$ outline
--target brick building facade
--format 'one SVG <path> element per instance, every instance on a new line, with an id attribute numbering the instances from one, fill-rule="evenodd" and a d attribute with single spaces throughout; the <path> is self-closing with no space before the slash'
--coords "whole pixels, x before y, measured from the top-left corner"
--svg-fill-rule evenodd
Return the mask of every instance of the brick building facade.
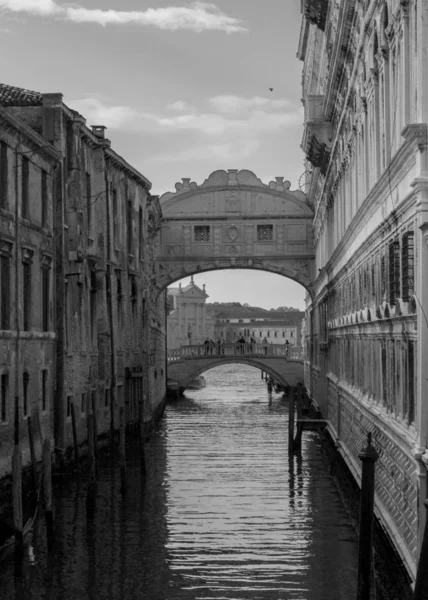
<path id="1" fill-rule="evenodd" d="M 0 190 L 1 268 L 12 275 L 17 264 L 18 293 L 23 302 L 18 304 L 20 332 L 20 368 L 16 377 L 13 364 L 17 332 L 13 311 L 2 322 L 0 338 L 5 347 L 0 363 L 3 402 L 7 407 L 7 418 L 0 421 L 1 440 L 12 443 L 14 382 L 18 381 L 20 424 L 25 417 L 26 403 L 47 423 L 57 448 L 64 449 L 72 444 L 71 405 L 76 412 L 79 442 L 86 440 L 86 414 L 94 411 L 99 436 L 118 426 L 119 407 L 124 405 L 127 422 L 137 421 L 141 413 L 148 423 L 161 405 L 165 394 L 165 297 L 153 292 L 155 234 L 159 227 L 161 215 L 158 199 L 150 195 L 150 182 L 113 150 L 102 126 L 87 127 L 84 117 L 64 104 L 61 94 L 40 94 L 6 86 L 0 86 L 1 185 Z M 2 273 L 2 307 L 8 294 L 6 280 Z M 5 451 L 3 472 L 7 471 L 10 453 L 2 442 Z M 18 201 L 18 228 L 14 210 L 16 197 Z M 11 290 L 10 305 L 15 305 Z"/>

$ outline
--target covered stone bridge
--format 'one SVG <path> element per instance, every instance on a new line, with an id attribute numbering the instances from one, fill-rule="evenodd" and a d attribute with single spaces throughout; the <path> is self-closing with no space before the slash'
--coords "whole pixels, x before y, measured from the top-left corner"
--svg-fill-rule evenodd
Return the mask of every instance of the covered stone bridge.
<path id="1" fill-rule="evenodd" d="M 196 377 L 213 368 L 227 364 L 236 363 L 249 365 L 264 371 L 285 387 L 293 387 L 304 381 L 304 366 L 302 349 L 297 347 L 273 345 L 229 343 L 219 344 L 201 345 L 183 346 L 179 349 L 168 351 L 168 368 L 167 373 L 168 379 L 177 382 L 180 390 L 184 391 L 187 387 Z"/>

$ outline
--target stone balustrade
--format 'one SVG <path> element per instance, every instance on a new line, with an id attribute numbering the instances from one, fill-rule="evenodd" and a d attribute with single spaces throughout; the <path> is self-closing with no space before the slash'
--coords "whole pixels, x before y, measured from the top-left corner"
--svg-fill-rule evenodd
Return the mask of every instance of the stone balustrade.
<path id="1" fill-rule="evenodd" d="M 172 363 L 176 361 L 218 357 L 220 359 L 232 356 L 255 357 L 281 358 L 293 361 L 303 361 L 303 351 L 301 347 L 288 345 L 262 344 L 255 344 L 234 342 L 232 343 L 215 343 L 212 345 L 196 345 L 182 346 L 178 349 L 167 350 L 168 363 Z"/>

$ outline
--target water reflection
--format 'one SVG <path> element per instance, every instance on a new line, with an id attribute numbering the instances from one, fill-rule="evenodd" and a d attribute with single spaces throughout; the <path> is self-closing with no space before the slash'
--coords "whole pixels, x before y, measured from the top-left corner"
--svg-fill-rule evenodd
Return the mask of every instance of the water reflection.
<path id="1" fill-rule="evenodd" d="M 55 544 L 52 553 L 47 553 L 43 522 L 39 525 L 16 588 L 13 579 L 13 563 L 0 567 L 1 598 L 69 599 L 228 600 L 260 599 L 291 600 L 338 600 L 355 596 L 357 553 L 355 534 L 328 472 L 316 434 L 304 433 L 301 454 L 289 461 L 287 449 L 287 401 L 275 393 L 270 400 L 258 371 L 239 366 L 239 372 L 231 365 L 206 373 L 207 387 L 169 407 L 159 429 L 147 446 L 147 478 L 142 481 L 137 445 L 129 445 L 127 471 L 129 482 L 126 495 L 121 497 L 118 465 L 105 464 L 99 470 L 94 514 L 87 513 L 85 485 L 74 483 L 57 488 Z"/>

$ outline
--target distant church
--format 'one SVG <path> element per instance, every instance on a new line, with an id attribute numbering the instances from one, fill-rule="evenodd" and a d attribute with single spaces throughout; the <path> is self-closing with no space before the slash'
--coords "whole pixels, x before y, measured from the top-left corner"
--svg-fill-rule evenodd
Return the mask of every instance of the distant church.
<path id="1" fill-rule="evenodd" d="M 189 284 L 183 288 L 180 282 L 178 287 L 169 288 L 167 292 L 168 309 L 167 326 L 167 345 L 168 349 L 180 348 L 180 346 L 202 344 L 207 337 L 214 339 L 215 317 L 209 312 L 205 303 L 208 297 L 209 297 L 205 290 L 205 284 L 200 288 L 195 284 L 193 275 Z"/>

